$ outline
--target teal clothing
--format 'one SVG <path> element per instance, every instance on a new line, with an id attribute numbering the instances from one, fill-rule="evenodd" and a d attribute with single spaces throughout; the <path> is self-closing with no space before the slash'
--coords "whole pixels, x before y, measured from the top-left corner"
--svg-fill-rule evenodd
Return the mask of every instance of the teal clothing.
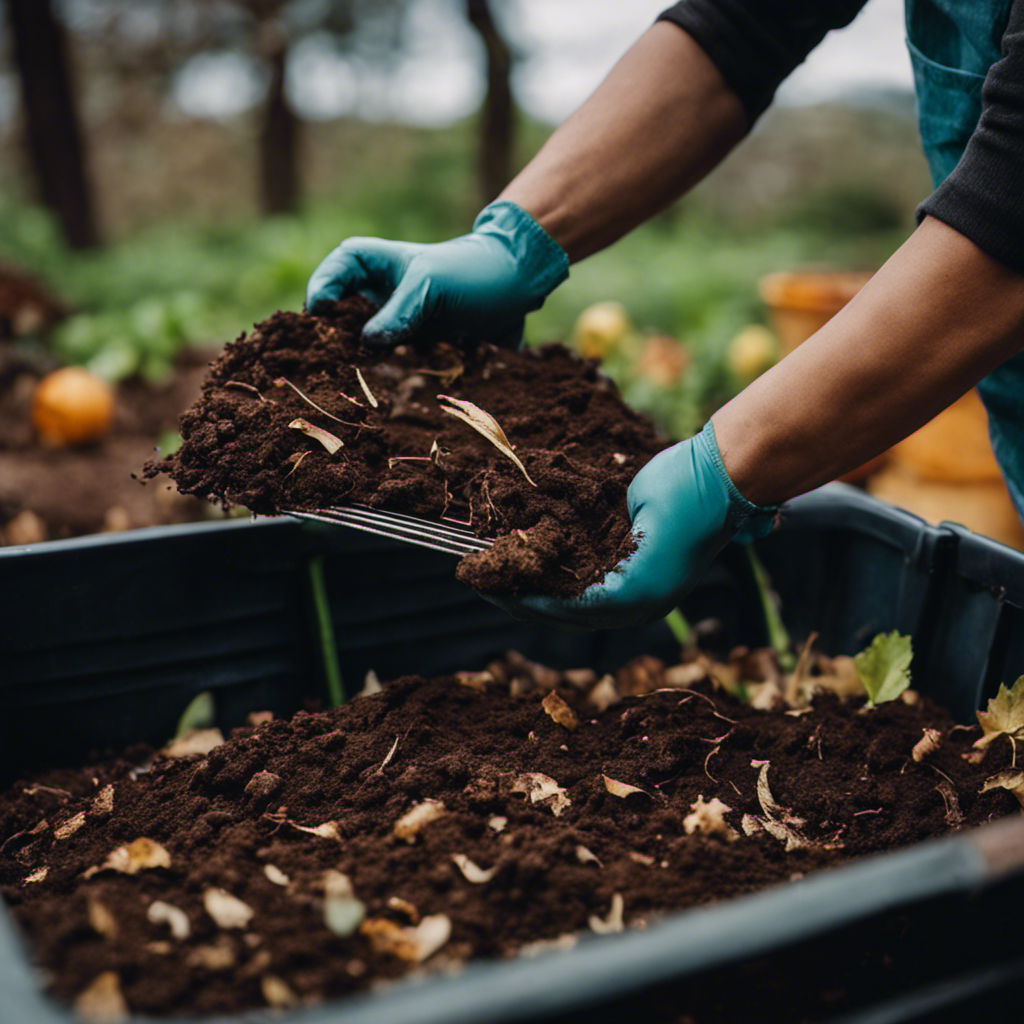
<path id="1" fill-rule="evenodd" d="M 1001 41 L 1010 16 L 1012 0 L 906 0 L 907 37 L 914 73 L 922 141 L 936 188 L 949 176 L 958 163 L 980 119 L 982 108 L 982 87 L 989 68 L 1001 58 Z M 994 451 L 1019 515 L 1024 519 L 1024 351 L 1010 358 L 980 382 L 979 391 L 988 413 L 990 433 Z"/>

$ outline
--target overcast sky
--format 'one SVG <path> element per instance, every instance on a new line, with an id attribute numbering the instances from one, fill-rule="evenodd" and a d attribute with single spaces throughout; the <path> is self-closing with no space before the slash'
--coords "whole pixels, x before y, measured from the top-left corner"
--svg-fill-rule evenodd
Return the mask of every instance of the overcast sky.
<path id="1" fill-rule="evenodd" d="M 461 15 L 459 0 L 419 0 L 411 7 L 403 56 L 389 72 L 339 57 L 324 39 L 310 39 L 294 50 L 289 70 L 289 91 L 304 116 L 325 118 L 354 113 L 372 119 L 394 119 L 416 124 L 444 124 L 467 115 L 478 107 L 483 91 L 483 54 L 478 40 Z M 668 4 L 665 0 L 511 0 L 506 4 L 506 30 L 522 56 L 514 80 L 518 101 L 531 115 L 558 123 L 584 100 L 616 60 Z M 867 88 L 912 88 L 912 76 L 904 41 L 902 0 L 871 0 L 850 27 L 831 34 L 779 91 L 779 103 L 813 103 Z M 184 109 L 194 114 L 230 115 L 258 100 L 259 88 L 250 72 L 235 59 L 197 58 L 179 78 L 174 96 Z"/>

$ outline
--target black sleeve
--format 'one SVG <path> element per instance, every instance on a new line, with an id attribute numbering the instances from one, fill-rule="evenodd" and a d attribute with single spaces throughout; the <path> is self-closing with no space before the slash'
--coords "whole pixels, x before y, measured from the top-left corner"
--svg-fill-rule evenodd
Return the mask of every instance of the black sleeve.
<path id="1" fill-rule="evenodd" d="M 683 0 L 663 12 L 659 18 L 676 24 L 689 33 L 707 54 L 744 105 L 751 125 L 770 103 L 778 86 L 821 41 L 829 30 L 849 24 L 867 0 Z"/>
<path id="2" fill-rule="evenodd" d="M 952 173 L 918 209 L 919 220 L 926 214 L 937 218 L 967 237 L 987 253 L 1020 273 L 1024 273 L 1024 0 L 1015 0 L 1002 42 L 1003 57 L 989 69 L 982 91 L 983 113 L 963 156 Z"/>

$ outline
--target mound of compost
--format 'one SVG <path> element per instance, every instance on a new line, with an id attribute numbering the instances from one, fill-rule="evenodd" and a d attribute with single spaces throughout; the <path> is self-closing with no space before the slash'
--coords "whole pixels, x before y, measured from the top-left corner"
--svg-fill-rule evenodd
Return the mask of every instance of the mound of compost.
<path id="1" fill-rule="evenodd" d="M 980 735 L 914 693 L 865 711 L 862 700 L 821 691 L 800 708 L 760 710 L 729 695 L 707 674 L 723 675 L 703 658 L 671 668 L 645 657 L 600 680 L 588 669 L 557 673 L 512 653 L 486 670 L 428 680 L 406 676 L 333 710 L 236 729 L 225 743 L 214 729 L 190 734 L 167 749 L 142 773 L 123 760 L 19 783 L 0 797 L 0 881 L 3 893 L 32 942 L 54 993 L 94 1019 L 120 1019 L 119 1014 L 218 1013 L 312 1003 L 362 990 L 417 970 L 453 970 L 471 958 L 500 957 L 560 947 L 649 923 L 666 911 L 704 904 L 799 878 L 810 871 L 1013 813 L 1018 801 L 1002 787 L 983 792 L 984 781 L 1011 764 L 1012 741 L 1003 737 L 980 754 L 971 745 Z M 672 1021 L 724 1020 L 677 1002 Z M 852 986 L 864 984 L 863 959 L 851 961 Z M 697 991 L 687 997 L 696 1006 L 714 994 Z"/>
<path id="2" fill-rule="evenodd" d="M 110 434 L 94 444 L 76 447 L 48 446 L 38 438 L 32 422 L 32 400 L 38 381 L 57 364 L 41 353 L 23 354 L 14 346 L 0 349 L 0 544 L 18 544 L 162 524 L 197 521 L 208 517 L 209 505 L 177 494 L 170 486 L 140 486 L 131 474 L 152 453 L 162 433 L 175 430 L 180 409 L 197 396 L 209 354 L 188 351 L 178 358 L 173 379 L 161 385 L 135 378 L 117 385 L 115 421 Z"/>
<path id="3" fill-rule="evenodd" d="M 357 296 L 316 315 L 280 311 L 232 344 L 212 366 L 200 400 L 181 417 L 182 446 L 171 458 L 147 465 L 147 475 L 168 472 L 183 493 L 241 505 L 261 515 L 358 503 L 434 519 L 448 518 L 471 526 L 478 535 L 498 538 L 489 550 L 462 558 L 457 577 L 482 592 L 578 595 L 635 548 L 624 495 L 633 476 L 666 442 L 658 438 L 651 423 L 624 405 L 613 383 L 598 373 L 596 365 L 557 345 L 516 352 L 485 344 L 472 352 L 444 344 L 425 348 L 409 345 L 387 352 L 360 345 L 359 334 L 376 307 Z M 471 403 L 498 421 L 520 464 L 465 421 L 443 411 L 441 395 Z"/>

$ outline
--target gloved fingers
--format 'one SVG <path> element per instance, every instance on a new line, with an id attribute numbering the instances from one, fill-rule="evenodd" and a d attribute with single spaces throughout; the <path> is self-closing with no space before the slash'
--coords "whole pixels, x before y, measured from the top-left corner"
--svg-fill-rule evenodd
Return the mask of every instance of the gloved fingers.
<path id="1" fill-rule="evenodd" d="M 390 297 L 383 306 L 364 326 L 362 337 L 367 344 L 378 346 L 392 345 L 406 337 L 416 329 L 429 314 L 430 278 L 413 265 L 402 275 Z"/>
<path id="2" fill-rule="evenodd" d="M 553 623 L 549 617 L 531 607 L 529 598 L 521 598 L 480 593 L 481 597 L 500 608 L 516 620 L 529 624 L 551 628 L 558 628 L 568 632 L 581 633 L 589 631 L 585 627 L 569 624 Z"/>
<path id="3" fill-rule="evenodd" d="M 408 258 L 406 244 L 381 239 L 356 237 L 347 239 L 324 258 L 311 276 L 307 286 L 306 307 L 310 312 L 316 312 L 316 307 L 323 302 L 342 299 L 357 292 L 364 292 L 378 302 L 384 302 L 402 273 Z"/>

